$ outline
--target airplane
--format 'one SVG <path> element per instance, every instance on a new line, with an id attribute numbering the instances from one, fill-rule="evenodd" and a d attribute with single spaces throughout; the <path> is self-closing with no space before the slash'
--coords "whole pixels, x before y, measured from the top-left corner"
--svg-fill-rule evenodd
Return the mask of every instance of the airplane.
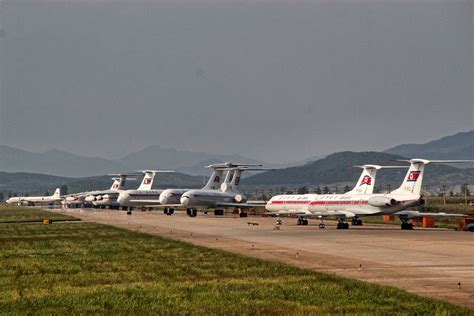
<path id="1" fill-rule="evenodd" d="M 214 209 L 214 215 L 223 215 L 226 208 L 238 208 L 242 209 L 261 206 L 265 204 L 249 204 L 246 197 L 237 190 L 240 183 L 240 179 L 242 171 L 257 170 L 269 170 L 257 164 L 243 164 L 225 163 L 220 165 L 222 169 L 227 170 L 227 173 L 223 183 L 221 184 L 220 189 L 210 189 L 206 188 L 197 190 L 190 190 L 182 194 L 180 201 L 180 205 L 187 208 L 187 214 L 191 217 L 197 216 L 197 208 Z"/>
<path id="2" fill-rule="evenodd" d="M 33 206 L 36 204 L 34 203 L 43 204 L 51 204 L 55 202 L 59 202 L 62 200 L 60 194 L 60 188 L 57 188 L 52 196 L 42 196 L 20 197 L 13 197 L 9 198 L 6 202 L 9 204 L 15 204 L 20 205 L 25 204 L 29 206 Z"/>
<path id="3" fill-rule="evenodd" d="M 278 215 L 283 214 L 290 214 L 299 216 L 298 223 L 301 224 L 305 216 L 317 216 L 321 220 L 319 228 L 324 229 L 325 225 L 323 221 L 323 217 L 333 216 L 338 220 L 337 229 L 348 229 L 349 225 L 344 221 L 349 218 L 353 219 L 353 225 L 359 225 L 362 223 L 359 218 L 363 216 L 384 215 L 394 215 L 399 216 L 402 222 L 401 226 L 402 230 L 413 229 L 413 225 L 408 222 L 411 216 L 416 216 L 415 212 L 404 211 L 408 208 L 423 205 L 424 201 L 421 191 L 423 177 L 425 166 L 431 163 L 453 163 L 472 162 L 472 160 L 438 160 L 413 159 L 409 160 L 397 160 L 403 162 L 409 162 L 410 166 L 400 187 L 395 190 L 385 194 L 362 194 L 355 189 L 345 194 L 333 194 L 319 195 L 315 194 L 301 195 L 279 195 L 271 198 L 266 205 L 266 209 L 271 212 Z M 363 185 L 363 177 L 362 174 L 357 185 Z"/>
<path id="4" fill-rule="evenodd" d="M 139 206 L 147 206 L 155 204 L 159 204 L 159 197 L 162 191 L 161 189 L 155 190 L 152 189 L 152 186 L 154 179 L 156 173 L 172 173 L 175 171 L 155 170 L 146 170 L 145 172 L 146 174 L 144 178 L 142 183 L 138 189 L 134 190 L 126 190 L 120 191 L 117 197 L 117 203 L 124 208 L 128 208 L 130 214 L 131 208 Z"/>
<path id="5" fill-rule="evenodd" d="M 140 174 L 134 173 L 130 173 L 128 174 L 114 174 L 111 176 L 117 176 L 118 179 L 114 177 L 114 182 L 109 190 L 100 190 L 87 193 L 87 195 L 84 199 L 84 201 L 91 204 L 97 208 L 104 208 L 107 206 L 118 209 L 120 206 L 117 202 L 117 198 L 119 194 L 122 190 L 125 184 L 126 180 L 135 180 L 135 178 L 130 178 L 130 176 L 136 176 Z M 146 187 L 148 185 L 143 183 L 150 181 L 149 179 L 153 177 L 152 173 L 144 171 L 145 175 L 142 181 L 141 186 Z"/>
<path id="6" fill-rule="evenodd" d="M 127 207 L 140 206 L 157 206 L 166 205 L 164 208 L 164 213 L 171 216 L 174 212 L 174 207 L 179 206 L 181 195 L 190 189 L 167 189 L 165 190 L 157 190 L 145 191 L 129 190 L 121 192 L 118 199 L 119 204 Z M 224 171 L 222 164 L 216 164 L 205 167 L 213 169 L 213 172 L 207 183 L 202 189 L 218 189 L 222 184 L 224 179 L 223 175 Z"/>
<path id="7" fill-rule="evenodd" d="M 97 199 L 99 195 L 106 194 L 110 191 L 117 191 L 121 189 L 125 183 L 126 180 L 135 180 L 135 178 L 131 178 L 127 177 L 132 174 L 109 174 L 109 176 L 115 176 L 112 178 L 113 182 L 109 190 L 83 192 L 70 194 L 63 197 L 63 202 L 64 206 L 78 205 L 82 205 L 86 202 L 91 203 Z"/>

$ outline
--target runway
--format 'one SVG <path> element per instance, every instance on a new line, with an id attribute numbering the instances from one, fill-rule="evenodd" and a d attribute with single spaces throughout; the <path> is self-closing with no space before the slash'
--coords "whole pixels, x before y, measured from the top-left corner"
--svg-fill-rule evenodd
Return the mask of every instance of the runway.
<path id="1" fill-rule="evenodd" d="M 148 212 L 135 212 L 129 217 L 125 212 L 84 210 L 71 209 L 64 212 L 87 221 L 103 223 L 189 242 L 198 245 L 216 248 L 261 258 L 286 262 L 297 266 L 380 284 L 394 286 L 421 295 L 442 299 L 461 305 L 474 307 L 474 233 L 450 231 L 441 229 L 424 229 L 418 228 L 412 231 L 402 231 L 399 226 L 385 225 L 368 225 L 352 227 L 348 230 L 336 230 L 334 222 L 327 221 L 326 229 L 318 229 L 318 220 L 310 220 L 309 226 L 297 226 L 294 218 L 283 218 L 283 225 L 276 229 L 275 218 L 254 217 L 242 218 L 230 216 L 220 217 L 199 214 L 196 218 L 190 218 L 183 213 L 167 216 L 158 211 Z"/>

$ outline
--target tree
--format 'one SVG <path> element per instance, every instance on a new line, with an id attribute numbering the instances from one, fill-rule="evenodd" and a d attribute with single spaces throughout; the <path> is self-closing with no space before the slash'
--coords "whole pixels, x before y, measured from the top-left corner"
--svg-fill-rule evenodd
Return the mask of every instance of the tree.
<path id="1" fill-rule="evenodd" d="M 297 194 L 305 194 L 309 193 L 308 188 L 305 186 L 303 186 L 297 189 Z"/>
<path id="2" fill-rule="evenodd" d="M 323 194 L 329 194 L 330 192 L 330 190 L 328 186 L 324 186 L 323 189 Z"/>
<path id="3" fill-rule="evenodd" d="M 4 193 L 2 192 L 0 192 L 0 201 L 4 201 Z"/>
<path id="4" fill-rule="evenodd" d="M 320 195 L 321 194 L 322 194 L 321 188 L 319 186 L 315 189 L 315 193 Z"/>
<path id="5" fill-rule="evenodd" d="M 347 192 L 349 192 L 351 189 L 347 184 L 344 188 L 344 193 Z"/>

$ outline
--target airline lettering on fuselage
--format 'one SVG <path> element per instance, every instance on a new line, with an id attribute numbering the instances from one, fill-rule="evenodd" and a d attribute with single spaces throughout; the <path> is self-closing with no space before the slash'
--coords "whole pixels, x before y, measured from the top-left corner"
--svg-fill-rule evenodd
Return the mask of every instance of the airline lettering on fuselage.
<path id="1" fill-rule="evenodd" d="M 406 181 L 415 182 L 416 182 L 421 172 L 422 171 L 411 171 L 408 177 L 408 180 Z"/>
<path id="2" fill-rule="evenodd" d="M 367 176 L 364 176 L 362 180 L 360 185 L 371 185 L 372 179 L 370 176 L 366 175 Z"/>

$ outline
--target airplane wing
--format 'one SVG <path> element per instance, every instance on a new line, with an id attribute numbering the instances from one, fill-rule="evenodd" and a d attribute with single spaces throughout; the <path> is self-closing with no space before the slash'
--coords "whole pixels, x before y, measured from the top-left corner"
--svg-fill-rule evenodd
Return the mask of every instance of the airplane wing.
<path id="1" fill-rule="evenodd" d="M 405 210 L 406 211 L 402 211 L 394 213 L 393 214 L 393 215 L 403 217 L 409 219 L 424 217 L 466 217 L 467 215 L 462 214 L 446 213 L 442 212 L 438 213 L 426 212 L 413 211 Z"/>

